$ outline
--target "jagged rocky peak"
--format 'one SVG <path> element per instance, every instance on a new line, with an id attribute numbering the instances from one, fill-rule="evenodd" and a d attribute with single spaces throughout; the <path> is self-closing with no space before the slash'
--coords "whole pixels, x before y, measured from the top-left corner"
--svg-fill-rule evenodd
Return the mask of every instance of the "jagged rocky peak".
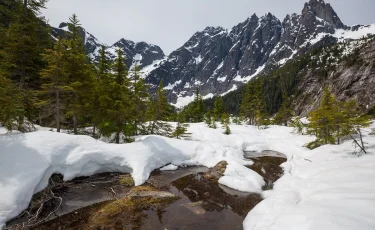
<path id="1" fill-rule="evenodd" d="M 329 23 L 337 29 L 343 29 L 347 27 L 342 23 L 342 22 L 338 16 L 329 3 L 325 3 L 324 0 L 310 0 L 307 4 L 306 2 L 302 12 L 302 16 L 304 16 L 310 13 L 311 12 L 312 13 L 319 18 Z"/>
<path id="2" fill-rule="evenodd" d="M 197 32 L 179 49 L 187 49 L 193 51 L 198 49 L 205 45 L 205 41 L 213 37 L 221 34 L 223 35 L 227 33 L 227 32 L 228 31 L 221 27 L 207 27 L 202 31 Z"/>
<path id="3" fill-rule="evenodd" d="M 275 16 L 270 13 L 268 13 L 263 16 L 259 18 L 255 16 L 250 18 L 248 22 L 245 27 L 243 27 L 244 32 L 238 37 L 242 47 L 237 51 L 240 58 L 237 73 L 237 75 L 244 77 L 250 76 L 254 74 L 260 66 L 261 67 L 267 60 L 269 55 L 278 43 L 282 32 L 281 23 Z M 242 81 L 248 81 L 246 80 L 237 78 L 237 80 Z M 231 74 L 229 73 L 224 73 L 224 75 Z"/>
<path id="4" fill-rule="evenodd" d="M 201 33 L 204 33 L 206 35 L 212 36 L 222 32 L 227 31 L 223 28 L 221 27 L 217 27 L 209 26 L 205 28 Z"/>
<path id="5" fill-rule="evenodd" d="M 85 49 L 86 53 L 93 62 L 95 63 L 99 62 L 100 50 L 103 45 L 108 48 L 107 53 L 111 59 L 115 59 L 117 55 L 117 51 L 119 48 L 123 51 L 125 58 L 125 64 L 130 68 L 134 63 L 136 55 L 137 59 L 141 61 L 137 63 L 141 66 L 139 67 L 144 67 L 150 65 L 157 60 L 163 59 L 165 55 L 161 48 L 158 46 L 144 42 L 136 42 L 122 38 L 111 46 L 107 46 L 107 45 L 101 42 L 94 36 L 90 33 L 86 31 L 83 27 L 79 27 L 79 33 L 83 40 L 85 44 Z M 69 23 L 63 22 L 56 28 L 52 27 L 52 35 L 56 40 L 59 36 L 63 38 L 70 35 L 69 27 Z"/>
<path id="6" fill-rule="evenodd" d="M 144 67 L 152 64 L 155 60 L 159 60 L 164 58 L 166 56 L 165 55 L 161 48 L 158 46 L 144 42 L 138 42 L 138 43 L 122 38 L 117 42 L 110 47 L 110 51 L 111 49 L 114 57 L 115 55 L 116 54 L 112 51 L 121 48 L 123 52 L 126 57 L 126 63 L 129 67 L 134 63 L 135 59 L 137 55 L 137 59 L 141 62 L 139 62 L 140 67 Z"/>
<path id="7" fill-rule="evenodd" d="M 259 22 L 259 19 L 257 15 L 255 14 L 252 15 L 252 16 L 248 18 L 243 22 L 240 23 L 232 28 L 231 33 L 234 37 L 235 40 L 237 36 L 238 36 L 244 32 L 244 30 L 250 31 L 254 31 L 258 26 Z"/>
<path id="8" fill-rule="evenodd" d="M 90 33 L 87 32 L 83 27 L 79 27 L 78 30 L 79 34 L 84 42 L 85 42 L 85 50 L 86 52 L 92 60 L 95 60 L 95 53 L 97 52 L 98 48 L 102 46 L 102 42 L 101 44 L 96 37 Z M 68 36 L 69 36 L 70 32 L 68 26 L 69 28 L 69 23 L 65 22 L 61 22 L 58 28 L 53 28 L 52 26 L 52 34 L 56 39 L 59 37 L 64 38 Z"/>

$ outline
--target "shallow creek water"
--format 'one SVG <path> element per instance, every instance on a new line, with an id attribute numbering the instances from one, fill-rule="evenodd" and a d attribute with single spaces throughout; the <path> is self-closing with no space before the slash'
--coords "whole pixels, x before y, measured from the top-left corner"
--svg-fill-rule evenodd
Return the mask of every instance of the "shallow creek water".
<path id="1" fill-rule="evenodd" d="M 133 187 L 122 183 L 122 178 L 129 175 L 117 173 L 103 173 L 88 177 L 77 178 L 71 181 L 60 184 L 61 177 L 55 175 L 50 181 L 57 186 L 51 188 L 56 195 L 62 198 L 62 202 L 58 210 L 47 218 L 49 221 L 29 226 L 33 229 L 152 229 L 159 230 L 169 229 L 242 229 L 242 223 L 248 212 L 256 206 L 262 199 L 260 194 L 243 193 L 204 179 L 202 175 L 209 170 L 205 167 L 191 167 L 162 172 L 156 169 L 152 174 L 146 184 L 162 191 L 167 191 L 180 198 L 165 205 L 154 205 L 142 209 L 136 213 L 128 213 L 124 216 L 109 216 L 119 223 L 107 228 L 106 225 L 92 226 L 88 223 L 103 207 L 124 197 Z M 250 168 L 259 173 L 266 181 L 265 189 L 271 189 L 274 183 L 282 174 L 282 170 L 279 165 L 287 160 L 281 154 L 269 151 L 265 153 L 244 153 L 245 158 L 251 159 L 254 163 Z M 12 228 L 28 221 L 26 215 L 8 223 L 8 227 Z M 59 204 L 59 200 L 51 201 L 45 208 L 45 213 L 49 213 Z"/>

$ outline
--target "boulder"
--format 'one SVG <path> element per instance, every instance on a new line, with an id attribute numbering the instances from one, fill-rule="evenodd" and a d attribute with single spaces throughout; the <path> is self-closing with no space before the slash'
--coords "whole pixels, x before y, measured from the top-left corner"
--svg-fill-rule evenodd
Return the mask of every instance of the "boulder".
<path id="1" fill-rule="evenodd" d="M 225 171 L 227 166 L 227 162 L 225 161 L 220 161 L 216 166 L 212 168 L 207 172 L 203 175 L 203 178 L 207 180 L 217 181 L 223 176 L 224 176 Z"/>

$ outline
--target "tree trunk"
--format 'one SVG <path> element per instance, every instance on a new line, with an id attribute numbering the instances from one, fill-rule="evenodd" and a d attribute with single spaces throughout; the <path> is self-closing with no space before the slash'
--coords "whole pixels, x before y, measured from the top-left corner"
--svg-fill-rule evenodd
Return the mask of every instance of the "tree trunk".
<path id="1" fill-rule="evenodd" d="M 361 150 L 362 151 L 366 154 L 368 153 L 366 152 L 362 138 L 362 135 L 360 131 L 360 138 L 361 144 L 359 143 L 358 142 L 351 134 L 350 136 L 353 140 L 356 145 L 359 146 L 359 147 Z"/>
<path id="2" fill-rule="evenodd" d="M 77 116 L 74 112 L 73 114 L 73 123 L 74 135 L 77 135 L 78 134 L 77 125 Z"/>
<path id="3" fill-rule="evenodd" d="M 358 132 L 360 136 L 360 138 L 362 149 L 365 154 L 367 154 L 367 152 L 366 152 L 364 144 L 362 135 L 361 130 L 362 129 L 358 128 Z"/>
<path id="4" fill-rule="evenodd" d="M 116 136 L 115 140 L 116 144 L 119 144 L 120 142 L 120 131 L 118 131 L 116 132 Z"/>
<path id="5" fill-rule="evenodd" d="M 56 124 L 57 132 L 60 132 L 60 103 L 59 92 L 60 94 L 59 90 L 57 90 L 56 95 Z"/>
<path id="6" fill-rule="evenodd" d="M 96 126 L 97 125 L 93 124 L 93 136 L 95 139 L 96 131 Z"/>

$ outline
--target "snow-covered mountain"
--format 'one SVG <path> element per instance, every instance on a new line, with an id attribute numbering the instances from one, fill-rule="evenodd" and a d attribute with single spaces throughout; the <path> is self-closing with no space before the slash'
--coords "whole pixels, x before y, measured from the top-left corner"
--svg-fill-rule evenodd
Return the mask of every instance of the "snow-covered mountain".
<path id="1" fill-rule="evenodd" d="M 195 88 L 199 87 L 200 91 L 205 99 L 220 95 L 222 96 L 237 89 L 258 75 L 269 72 L 283 65 L 289 60 L 307 52 L 314 48 L 348 40 L 358 39 L 368 34 L 375 34 L 375 24 L 366 26 L 362 25 L 347 26 L 343 23 L 330 4 L 326 3 L 322 0 L 310 0 L 304 6 L 301 13 L 288 15 L 281 21 L 269 12 L 260 17 L 253 15 L 229 30 L 219 27 L 206 27 L 203 31 L 197 32 L 181 47 L 174 51 L 166 57 L 159 46 L 140 42 L 136 43 L 130 40 L 122 39 L 110 46 L 106 45 L 108 49 L 108 54 L 113 60 L 116 56 L 116 50 L 121 47 L 126 57 L 126 63 L 128 67 L 132 66 L 135 59 L 141 59 L 140 63 L 145 81 L 151 85 L 151 93 L 163 81 L 169 101 L 177 107 L 185 106 L 192 101 Z M 81 34 L 84 39 L 87 54 L 94 62 L 98 61 L 100 49 L 103 43 L 83 28 L 81 28 Z M 53 37 L 64 36 L 69 31 L 67 23 L 61 23 L 59 28 L 53 28 Z"/>
<path id="2" fill-rule="evenodd" d="M 229 31 L 220 27 L 208 27 L 202 31 L 196 33 L 181 47 L 162 60 L 158 60 L 145 68 L 145 80 L 155 86 L 162 80 L 168 93 L 169 100 L 178 107 L 186 105 L 193 100 L 193 92 L 198 86 L 205 99 L 218 95 L 223 95 L 235 90 L 259 74 L 268 72 L 284 64 L 297 55 L 305 53 L 315 47 L 334 43 L 348 39 L 357 39 L 369 33 L 375 34 L 375 25 L 365 26 L 358 25 L 350 27 L 343 24 L 339 17 L 330 5 L 322 0 L 310 0 L 304 7 L 301 14 L 287 15 L 282 22 L 270 13 L 260 17 L 255 14 L 233 28 Z"/>
<path id="3" fill-rule="evenodd" d="M 128 67 L 131 67 L 135 60 L 135 59 L 140 60 L 138 63 L 141 67 L 147 66 L 153 63 L 154 61 L 162 59 L 165 57 L 164 53 L 160 47 L 155 45 L 144 42 L 134 42 L 123 38 L 114 44 L 109 46 L 101 42 L 93 35 L 85 30 L 84 28 L 80 27 L 80 32 L 81 36 L 84 40 L 86 52 L 87 54 L 93 62 L 98 62 L 102 45 L 106 45 L 108 54 L 113 60 L 117 56 L 116 53 L 119 48 L 122 49 L 126 58 L 125 62 Z M 61 23 L 58 28 L 52 27 L 52 36 L 55 38 L 60 37 L 64 37 L 69 31 L 67 23 Z"/>

